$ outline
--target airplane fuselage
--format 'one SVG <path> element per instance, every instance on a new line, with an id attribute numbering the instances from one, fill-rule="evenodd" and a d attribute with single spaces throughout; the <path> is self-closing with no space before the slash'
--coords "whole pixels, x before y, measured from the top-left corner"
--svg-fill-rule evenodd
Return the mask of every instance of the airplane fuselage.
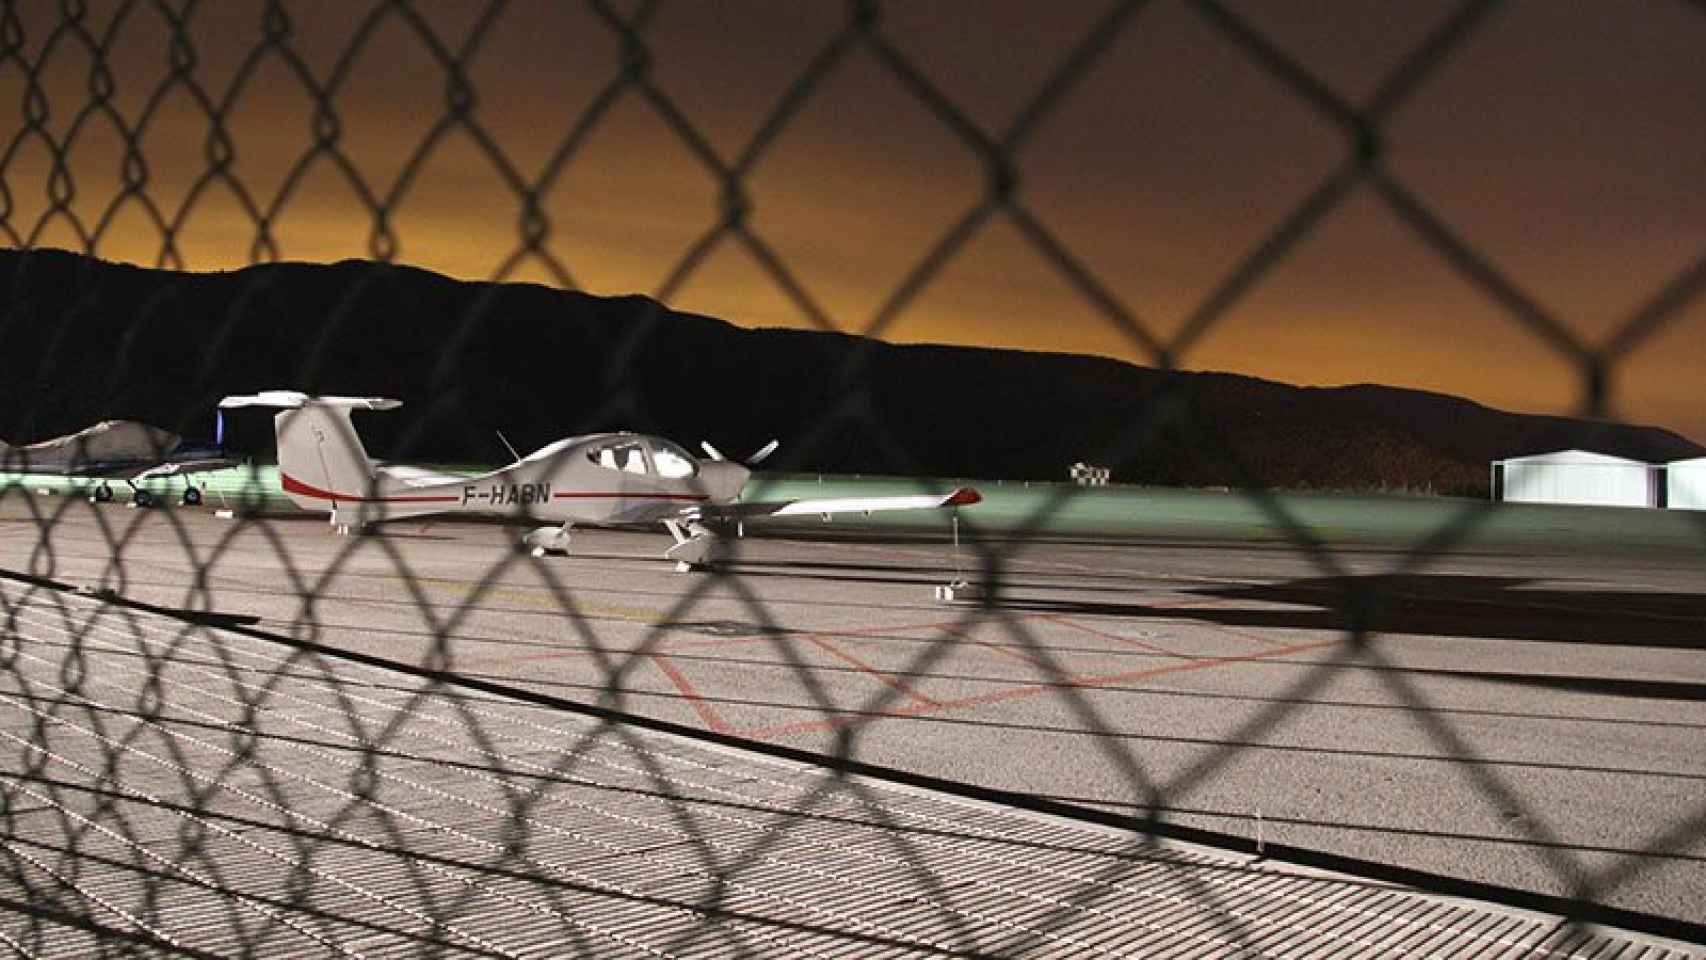
<path id="1" fill-rule="evenodd" d="M 561 439 L 497 470 L 474 476 L 453 475 L 416 467 L 373 463 L 350 421 L 352 410 L 394 410 L 401 401 L 380 397 L 315 397 L 290 389 L 223 398 L 221 408 L 257 406 L 279 409 L 274 419 L 283 491 L 301 507 L 328 514 L 333 527 L 343 534 L 378 521 L 435 514 L 492 514 L 537 525 L 520 543 L 537 557 L 567 550 L 571 526 L 663 523 L 676 542 L 664 555 L 682 569 L 702 568 L 718 559 L 722 529 L 732 526 L 738 537 L 748 520 L 772 517 L 963 507 L 980 501 L 977 491 L 966 486 L 949 492 L 736 502 L 751 476 L 749 465 L 731 462 L 706 441 L 702 445 L 711 458 L 703 461 L 666 439 L 635 433 L 605 433 Z M 756 465 L 777 447 L 773 439 L 746 461 Z"/>
<path id="2" fill-rule="evenodd" d="M 626 432 L 575 437 L 555 442 L 505 467 L 472 477 L 444 474 L 412 467 L 378 466 L 364 489 L 331 489 L 281 470 L 284 492 L 304 508 L 333 511 L 340 525 L 434 514 L 482 514 L 507 516 L 530 522 L 585 524 L 647 523 L 668 519 L 696 503 L 726 503 L 736 498 L 750 475 L 745 466 L 721 461 L 701 461 L 662 439 Z"/>

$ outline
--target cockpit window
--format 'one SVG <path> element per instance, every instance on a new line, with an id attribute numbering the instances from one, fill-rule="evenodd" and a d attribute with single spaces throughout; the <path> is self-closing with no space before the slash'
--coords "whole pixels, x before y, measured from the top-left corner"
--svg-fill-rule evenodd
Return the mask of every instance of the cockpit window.
<path id="1" fill-rule="evenodd" d="M 601 445 L 588 451 L 588 459 L 594 463 L 609 469 L 636 474 L 645 474 L 649 472 L 642 443 L 636 440 L 622 440 Z"/>
<path id="2" fill-rule="evenodd" d="M 670 479 L 691 477 L 697 473 L 697 467 L 695 461 L 686 451 L 670 443 L 662 441 L 654 441 L 652 449 L 654 463 L 659 476 Z"/>

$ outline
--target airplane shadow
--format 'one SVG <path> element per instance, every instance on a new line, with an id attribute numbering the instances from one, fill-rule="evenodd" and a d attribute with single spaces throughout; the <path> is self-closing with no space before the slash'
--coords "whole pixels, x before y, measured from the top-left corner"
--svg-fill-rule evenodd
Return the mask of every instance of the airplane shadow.
<path id="1" fill-rule="evenodd" d="M 1706 594 L 1528 588 L 1532 578 L 1458 575 L 1380 574 L 1363 576 L 1308 578 L 1265 584 L 1208 586 L 1186 592 L 1217 600 L 1249 601 L 1252 606 L 1165 606 L 1015 596 L 994 601 L 1000 609 L 1111 617 L 1183 619 L 1247 628 L 1381 633 L 1465 638 L 1706 649 Z"/>
<path id="2" fill-rule="evenodd" d="M 1499 684 L 1509 684 L 1556 692 L 1577 692 L 1630 698 L 1706 702 L 1706 683 L 1544 674 L 1530 674 L 1503 672 L 1442 670 L 1410 668 L 1405 670 L 1407 674 Z"/>

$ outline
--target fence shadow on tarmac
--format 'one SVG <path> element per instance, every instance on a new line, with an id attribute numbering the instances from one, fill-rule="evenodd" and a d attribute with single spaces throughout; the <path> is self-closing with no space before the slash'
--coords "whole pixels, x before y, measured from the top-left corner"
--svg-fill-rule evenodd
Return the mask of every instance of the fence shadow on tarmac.
<path id="1" fill-rule="evenodd" d="M 870 948 L 966 954 L 1068 950 L 1067 926 L 1177 854 L 1147 841 L 1166 837 L 1248 849 L 1252 833 L 1171 816 L 1166 800 L 1222 775 L 1253 744 L 1328 693 L 1349 664 L 1414 720 L 1464 788 L 1501 806 L 1551 881 L 1545 890 L 1508 889 L 1302 845 L 1265 844 L 1266 854 L 1600 922 L 1701 937 L 1691 918 L 1625 908 L 1617 893 L 1706 832 L 1706 801 L 1650 827 L 1645 845 L 1590 858 L 1486 761 L 1418 679 L 1369 638 L 1379 632 L 1528 639 L 1537 628 L 1520 606 L 1507 624 L 1464 618 L 1458 601 L 1507 595 L 1521 582 L 1431 574 L 1431 565 L 1475 535 L 1499 507 L 1467 500 L 1379 576 L 1352 567 L 1278 496 L 1251 483 L 1239 491 L 1289 542 L 1300 571 L 1268 585 L 1204 589 L 1162 609 L 1113 587 L 1073 601 L 970 602 L 941 612 L 894 663 L 875 670 L 777 610 L 762 581 L 791 569 L 756 545 L 748 566 L 675 581 L 664 609 L 636 615 L 556 565 L 500 549 L 461 585 L 399 538 L 330 538 L 316 524 L 262 517 L 216 526 L 185 511 L 128 512 L 11 483 L 0 489 L 0 698 L 5 702 L 0 939 L 23 954 L 387 952 L 511 954 L 510 931 L 545 952 L 809 952 L 820 927 Z M 494 2 L 457 29 L 407 2 L 373 2 L 323 65 L 299 49 L 312 16 L 291 4 L 0 4 L 0 78 L 16 96 L 0 162 L 0 235 L 20 251 L 66 242 L 94 255 L 144 236 L 162 267 L 201 269 L 183 239 L 229 193 L 251 261 L 276 261 L 310 171 L 330 171 L 349 187 L 342 223 L 364 232 L 372 261 L 399 262 L 410 187 L 455 138 L 500 171 L 520 211 L 513 245 L 490 279 L 507 280 L 527 263 L 574 287 L 567 259 L 541 210 L 620 103 L 643 112 L 723 196 L 720 208 L 651 292 L 669 304 L 727 247 L 742 251 L 810 326 L 883 336 L 971 245 L 1001 224 L 1128 343 L 1131 361 L 1173 370 L 1353 196 L 1381 204 L 1423 247 L 1580 377 L 1583 416 L 1609 415 L 1616 365 L 1701 303 L 1706 250 L 1666 281 L 1603 343 L 1585 342 L 1413 190 L 1387 160 L 1387 124 L 1495 21 L 1524 15 L 1495 1 L 1453 4 L 1362 100 L 1349 99 L 1250 19 L 1213 0 L 1181 4 L 1213 38 L 1343 138 L 1343 158 L 1231 266 L 1170 337 L 1156 332 L 1028 200 L 1021 158 L 1044 124 L 1146 21 L 1151 3 L 1113 2 L 1060 55 L 1009 126 L 990 131 L 884 25 L 890 5 L 854 1 L 747 139 L 739 144 L 672 96 L 653 73 L 666 4 L 586 4 L 597 43 L 618 51 L 611 74 L 578 114 L 541 105 L 529 122 L 561 133 L 542 161 L 516 159 L 483 120 L 476 64 L 493 24 L 528 13 Z M 860 327 L 838 325 L 760 227 L 757 164 L 855 57 L 883 73 L 979 161 L 984 183 Z M 1215 735 L 1225 745 L 1165 770 L 1153 766 L 1027 614 L 1191 618 L 1227 626 L 1313 632 L 1320 657 Z M 967 644 L 992 635 L 1142 804 L 1079 803 L 1048 787 L 1020 790 L 978 782 L 963 762 L 936 769 L 861 752 L 870 718 L 930 713 L 906 681 L 957 668 Z M 991 842 L 984 811 L 1014 806 L 1124 830 L 1070 886 L 1072 910 L 990 918 L 959 902 L 946 851 Z M 355 162 L 339 120 L 349 69 L 400 44 L 416 47 L 432 77 L 410 82 L 444 104 L 422 140 L 396 148 L 389 182 Z M 232 122 L 268 62 L 313 104 L 313 138 L 270 194 L 244 181 Z M 788 722 L 763 726 L 695 687 L 668 656 L 685 636 L 698 651 L 756 637 L 799 694 Z M 1555 621 L 1547 639 L 1670 643 L 1672 618 L 1698 616 L 1700 597 L 1687 593 L 1552 597 L 1523 594 Z M 597 681 L 551 686 L 484 670 L 469 643 L 496 609 L 554 616 L 553 650 L 576 649 Z M 964 548 L 993 597 L 1081 490 L 1059 485 L 1018 530 Z M 1116 462 L 1165 429 L 1238 466 L 1229 446 L 1187 408 L 1160 403 L 1095 462 Z M 1262 925 L 1228 906 L 1195 930 L 1199 943 L 1231 950 L 1256 941 Z M 203 143 L 196 166 L 168 193 L 155 154 L 166 137 Z M 1599 692 L 1699 702 L 1699 684 L 1599 680 Z M 854 703 L 820 678 L 824 655 L 881 683 Z M 125 39 L 142 30 L 163 36 L 164 61 L 138 73 Z M 1214 907 L 1232 895 L 1219 881 L 1183 881 L 1168 895 Z M 1040 826 L 1034 838 L 1001 837 L 1007 861 L 1030 848 L 1041 861 L 1062 842 Z M 933 912 L 939 932 L 920 940 L 903 920 L 861 921 L 905 914 L 896 898 Z M 813 570 L 851 591 L 872 572 L 823 558 Z M 898 555 L 868 566 L 930 583 L 930 564 Z M 900 797 L 896 785 L 963 800 L 952 814 Z M 78 141 L 98 135 L 120 156 L 99 174 Z M 653 708 L 657 687 L 663 678 L 696 716 Z M 626 919 L 645 910 L 675 925 L 647 940 Z M 48 321 L 11 297 L 0 328 Z M 824 750 L 766 734 L 817 727 Z M 904 896 L 870 877 L 877 864 L 908 878 Z M 852 847 L 827 837 L 847 825 L 873 830 Z M 421 642 L 388 649 L 377 640 L 399 630 Z M 812 883 L 836 887 L 847 904 L 812 892 Z M 1245 615 L 1229 599 L 1277 605 Z M 488 320 L 476 303 L 464 329 Z"/>

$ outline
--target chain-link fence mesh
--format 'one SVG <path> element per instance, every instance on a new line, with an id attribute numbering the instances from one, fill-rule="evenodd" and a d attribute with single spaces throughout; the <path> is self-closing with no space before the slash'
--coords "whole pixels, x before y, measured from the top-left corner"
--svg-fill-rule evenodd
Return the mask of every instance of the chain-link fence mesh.
<path id="1" fill-rule="evenodd" d="M 1705 629 L 1694 570 L 1706 528 L 1683 520 L 1680 547 L 1560 569 L 1602 590 L 1512 593 L 1551 576 L 1522 554 L 1454 558 L 1503 515 L 1496 503 L 1441 500 L 1385 551 L 1337 542 L 1306 504 L 1276 492 L 1187 392 L 1162 389 L 1088 463 L 1126 463 L 1177 437 L 1237 481 L 1235 508 L 1268 539 L 1216 550 L 1184 537 L 1107 545 L 1061 537 L 1099 492 L 1067 483 L 1022 488 L 1024 512 L 1003 526 L 965 509 L 950 527 L 735 542 L 733 563 L 679 578 L 623 538 L 586 533 L 565 559 L 515 552 L 504 527 L 409 522 L 344 539 L 266 509 L 218 522 L 177 510 L 124 512 L 7 483 L 4 550 L 6 942 L 21 953 L 338 951 L 515 952 L 511 932 L 564 953 L 828 950 L 812 932 L 835 927 L 864 948 L 963 953 L 1101 950 L 1068 930 L 1088 915 L 1144 923 L 1119 900 L 1168 858 L 1149 837 L 1261 843 L 1305 861 L 1438 885 L 1465 858 L 1457 888 L 1582 919 L 1689 928 L 1706 893 L 1706 804 L 1699 799 L 1700 684 L 1687 681 Z M 1026 158 L 1050 147 L 1039 131 L 1151 14 L 1147 2 L 1112 3 L 1064 48 L 1011 122 L 992 131 L 909 54 L 876 2 L 851 2 L 744 140 L 698 117 L 658 80 L 653 37 L 667 5 L 586 3 L 581 33 L 557 39 L 563 57 L 610 55 L 612 69 L 581 106 L 542 95 L 527 123 L 552 132 L 549 149 L 513 157 L 476 80 L 495 24 L 535 13 L 498 2 L 446 12 L 395 1 L 362 6 L 330 56 L 302 50 L 318 7 L 67 2 L 0 7 L 0 74 L 19 107 L 0 156 L 0 231 L 16 250 L 0 341 L 35 351 L 37 378 L 8 392 L 33 437 L 81 390 L 123 398 L 128 377 L 168 368 L 179 395 L 153 419 L 188 433 L 223 394 L 286 386 L 316 393 L 395 393 L 412 364 L 408 417 L 383 446 L 405 454 L 480 448 L 492 406 L 562 415 L 550 399 L 476 396 L 465 374 L 474 344 L 514 335 L 516 302 L 503 286 L 469 286 L 429 337 L 407 317 L 378 318 L 410 257 L 410 193 L 447 150 L 494 171 L 515 230 L 489 278 L 585 282 L 550 204 L 600 131 L 636 104 L 664 130 L 646 149 L 685 152 L 716 202 L 679 256 L 593 347 L 592 382 L 562 385 L 577 407 L 560 431 L 664 423 L 645 367 L 682 319 L 667 310 L 731 248 L 744 254 L 805 327 L 884 338 L 942 275 L 999 224 L 1127 345 L 1130 361 L 1174 371 L 1346 203 L 1372 198 L 1514 325 L 1574 370 L 1583 416 L 1610 415 L 1619 365 L 1701 302 L 1703 250 L 1598 342 L 1580 335 L 1440 213 L 1388 162 L 1388 127 L 1491 22 L 1523 12 L 1470 1 L 1443 14 L 1360 101 L 1347 98 L 1234 7 L 1209 0 L 1184 5 L 1214 39 L 1343 138 L 1342 156 L 1168 332 L 1144 318 L 1027 196 Z M 872 65 L 976 161 L 979 183 L 862 323 L 840 322 L 763 226 L 758 171 L 855 57 Z M 311 280 L 282 266 L 229 274 L 219 295 L 187 279 L 146 288 L 92 260 L 69 266 L 41 247 L 148 250 L 158 268 L 198 269 L 184 239 L 216 203 L 232 223 L 220 263 L 274 264 L 289 252 L 291 215 L 318 176 L 339 184 L 342 242 L 367 258 Z M 896 473 L 931 472 L 904 442 L 876 347 L 836 351 L 823 418 L 784 444 L 784 464 L 821 464 L 852 438 Z M 980 807 L 930 808 L 895 782 L 1132 830 L 1056 894 L 1035 874 L 1057 852 L 1048 831 L 993 854 Z M 394 84 L 433 120 L 377 173 L 358 161 L 343 106 L 355 68 L 402 43 L 417 71 Z M 1554 677 L 1516 654 L 1510 673 L 1472 672 L 1515 688 L 1491 699 L 1432 684 L 1456 671 L 1451 646 L 1392 647 L 1392 637 L 1577 643 L 1586 658 Z M 234 121 L 275 85 L 306 97 L 309 135 L 265 190 L 250 181 Z M 1218 880 L 1183 879 L 1167 895 L 1209 911 L 1180 941 L 1230 954 L 1267 931 Z M 958 901 L 965 875 L 999 866 L 1033 912 Z M 1359 741 L 1354 707 L 1399 718 L 1385 747 Z M 1617 679 L 1617 661 L 1633 646 L 1676 678 Z M 964 574 L 979 592 L 950 607 L 918 602 L 932 586 Z M 678 920 L 664 937 L 640 937 L 616 903 Z M 295 383 L 234 383 L 284 349 Z M 165 59 L 134 75 L 128 37 L 162 36 Z M 1603 842 L 1595 821 L 1631 810 L 1654 818 Z M 78 320 L 116 311 L 126 325 L 90 345 Z M 1164 685 L 1234 665 L 1249 683 Z M 319 285 L 310 316 L 285 317 L 295 285 Z M 898 901 L 938 918 L 939 938 L 916 934 Z M 851 822 L 888 832 L 841 845 L 829 828 Z M 1311 815 L 1263 793 L 1318 793 Z M 725 747 L 755 751 L 761 774 L 736 770 Z M 1634 764 L 1617 751 L 1645 737 L 1661 744 Z M 292 345 L 255 334 L 284 324 L 305 327 Z M 198 914 L 188 888 L 218 893 Z"/>

